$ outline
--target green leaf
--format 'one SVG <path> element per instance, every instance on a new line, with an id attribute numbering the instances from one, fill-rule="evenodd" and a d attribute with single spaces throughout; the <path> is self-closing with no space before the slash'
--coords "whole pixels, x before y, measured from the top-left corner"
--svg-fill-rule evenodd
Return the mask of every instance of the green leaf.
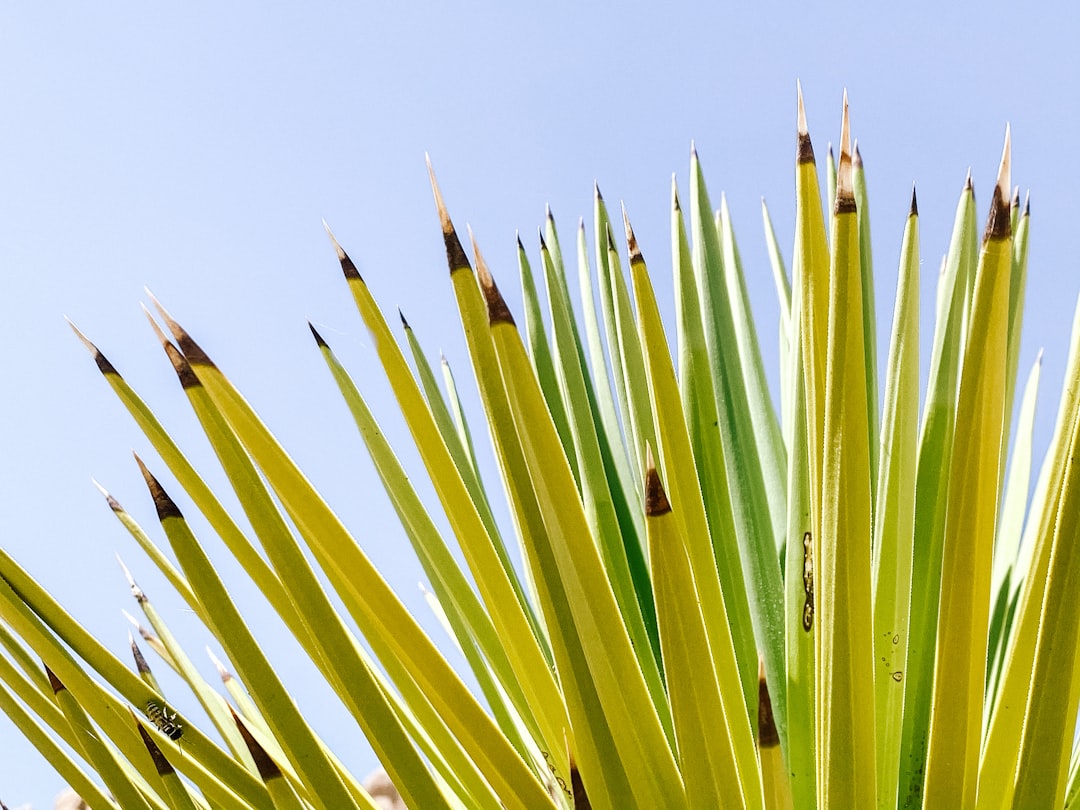
<path id="1" fill-rule="evenodd" d="M 932 709 L 926 766 L 924 800 L 928 806 L 970 807 L 975 803 L 983 710 L 993 543 L 999 495 L 999 473 L 1004 405 L 1008 302 L 1012 246 L 1008 207 L 1009 142 L 1008 136 L 974 284 L 972 307 L 960 375 L 956 412 L 957 431 L 950 463 L 949 480 L 963 485 L 949 486 L 943 550 Z"/>
<path id="2" fill-rule="evenodd" d="M 757 714 L 757 649 L 732 510 L 731 499 L 713 391 L 713 382 L 690 249 L 686 234 L 682 211 L 673 181 L 672 196 L 672 239 L 676 294 L 677 335 L 682 416 L 685 422 L 708 524 L 708 532 L 724 598 L 724 603 L 736 654 L 748 717 L 754 722 Z"/>
<path id="3" fill-rule="evenodd" d="M 871 232 L 866 179 L 861 154 L 856 140 L 853 149 L 853 188 L 857 208 L 863 309 L 862 318 L 864 337 L 870 458 L 871 470 L 878 470 L 879 412 L 877 358 L 877 337 L 876 308 L 871 243 Z M 872 503 L 876 504 L 877 492 L 877 478 L 871 475 Z"/>
<path id="4" fill-rule="evenodd" d="M 348 808 L 357 806 L 325 752 L 237 610 L 220 578 L 184 520 L 177 506 L 140 462 L 161 521 L 176 556 L 212 619 L 209 625 L 225 648 L 247 684 L 275 736 L 279 740 L 307 790 L 309 798 L 321 807 Z"/>
<path id="5" fill-rule="evenodd" d="M 644 537 L 644 521 L 641 503 L 640 480 L 632 473 L 630 458 L 631 449 L 624 439 L 609 380 L 609 362 L 604 350 L 592 287 L 592 275 L 589 264 L 584 221 L 578 227 L 578 251 L 579 283 L 589 361 L 592 368 L 593 385 L 599 422 L 602 426 L 607 446 L 611 449 L 612 462 L 620 487 L 612 486 L 613 492 L 622 491 L 628 504 L 627 509 L 634 524 L 634 536 Z"/>
<path id="6" fill-rule="evenodd" d="M 789 280 L 780 248 L 764 198 L 762 198 L 762 214 L 767 248 L 778 296 L 780 313 L 779 322 L 779 356 L 781 416 L 782 433 L 787 447 L 791 447 L 792 387 L 793 368 L 790 357 L 798 323 L 793 325 L 791 284 Z"/>
<path id="7" fill-rule="evenodd" d="M 989 723 L 996 697 L 1010 629 L 1008 617 L 1016 602 L 1013 598 L 1012 572 L 1016 562 L 1022 536 L 1031 478 L 1033 432 L 1042 359 L 1041 350 L 1027 378 L 1018 419 L 1018 429 L 1007 476 L 995 542 L 991 587 L 991 593 L 995 594 L 988 641 L 987 710 L 984 714 L 984 723 Z"/>
<path id="8" fill-rule="evenodd" d="M 694 267 L 701 302 L 706 342 L 713 371 L 713 390 L 731 495 L 731 502 L 757 645 L 765 659 L 766 676 L 782 747 L 787 751 L 786 694 L 784 658 L 783 588 L 763 475 L 757 456 L 753 425 L 737 343 L 732 303 L 724 284 L 721 250 L 700 163 L 695 150 L 691 156 L 691 219 L 694 242 Z"/>
<path id="9" fill-rule="evenodd" d="M 935 655 L 945 511 L 949 486 L 949 470 L 956 413 L 956 390 L 960 360 L 962 312 L 967 273 L 973 272 L 977 249 L 973 191 L 969 179 L 960 196 L 944 270 L 939 279 L 937 316 L 931 354 L 929 378 L 919 441 L 912 582 L 910 605 L 908 658 L 905 673 L 904 714 L 898 804 L 900 808 L 921 808 Z"/>
<path id="10" fill-rule="evenodd" d="M 794 808 L 814 808 L 817 801 L 816 750 L 816 677 L 814 579 L 813 569 L 814 527 L 811 516 L 809 454 L 807 431 L 806 390 L 803 372 L 803 341 L 799 330 L 793 330 L 793 344 L 791 356 L 792 402 L 790 444 L 788 456 L 788 510 L 785 551 L 785 615 L 786 665 L 789 739 L 798 743 L 789 746 L 787 762 Z M 798 324 L 801 311 L 801 275 L 795 275 L 792 321 Z"/>
<path id="11" fill-rule="evenodd" d="M 160 780 L 145 761 L 142 744 L 130 723 L 129 706 L 144 707 L 152 700 L 160 704 L 164 699 L 126 667 L 77 622 L 4 551 L 0 548 L 0 616 L 42 659 L 59 678 L 97 725 L 118 747 L 130 763 L 147 766 L 142 775 L 150 784 L 160 786 Z M 247 771 L 193 725 L 185 725 L 184 748 L 190 755 L 177 762 L 182 769 L 203 791 L 230 808 L 253 807 L 268 810 L 269 801 L 261 784 Z M 75 655 L 92 666 L 98 675 L 125 699 L 117 697 L 88 675 L 75 659 Z M 159 742 L 175 748 L 176 743 L 161 735 Z"/>
<path id="12" fill-rule="evenodd" d="M 1080 647 L 1080 601 L 1075 597 L 1080 588 L 1080 418 L 1080 414 L 1074 420 L 1050 557 L 1031 681 L 1031 691 L 1026 711 L 1021 749 L 1015 780 L 1014 808 L 1061 806 L 1063 800 L 1080 696 L 1080 670 L 1078 658 Z"/>
<path id="13" fill-rule="evenodd" d="M 1017 603 L 1013 629 L 1008 640 L 1000 685 L 987 730 L 979 776 L 978 807 L 983 810 L 1010 806 L 1024 720 L 1031 686 L 1031 677 L 1046 587 L 1051 548 L 1067 461 L 1071 427 L 1080 397 L 1080 303 L 1074 317 L 1068 362 L 1053 436 L 1036 485 L 1015 571 L 1019 582 L 1014 599 Z"/>
<path id="14" fill-rule="evenodd" d="M 660 657 L 652 590 L 638 537 L 624 532 L 617 515 L 605 472 L 590 390 L 587 386 L 568 301 L 563 299 L 564 289 L 546 247 L 542 242 L 541 250 L 550 297 L 549 302 L 554 337 L 556 369 L 561 388 L 566 394 L 566 402 L 579 470 L 578 481 L 582 502 L 592 535 L 599 545 L 604 564 L 643 674 L 669 740 L 673 739 L 659 663 Z M 633 576 L 631 564 L 633 558 L 638 577 Z"/>
<path id="15" fill-rule="evenodd" d="M 651 564 L 656 583 L 658 615 L 682 775 L 689 807 L 746 807 L 744 791 L 761 791 L 755 780 L 739 775 L 731 735 L 717 730 L 731 730 L 721 692 L 721 682 L 709 656 L 702 656 L 697 652 L 710 646 L 691 562 L 686 549 L 687 539 L 672 511 L 655 467 L 650 462 L 646 471 L 646 510 Z M 738 694 L 738 682 L 729 685 L 730 694 Z M 741 707 L 735 706 L 734 713 L 741 723 Z"/>
<path id="16" fill-rule="evenodd" d="M 887 371 L 877 482 L 874 534 L 874 647 L 876 710 L 878 808 L 895 808 L 898 783 L 904 700 L 903 680 L 909 642 L 908 623 L 911 596 L 918 439 L 919 375 L 919 276 L 920 254 L 916 198 L 913 190 L 911 209 L 904 232 Z"/>
<path id="17" fill-rule="evenodd" d="M 582 775 L 591 801 L 596 802 L 595 794 L 618 798 L 613 807 L 685 807 L 682 783 L 670 748 L 629 639 L 595 542 L 580 542 L 591 535 L 566 459 L 558 451 L 558 439 L 535 378 L 531 373 L 521 339 L 490 277 L 482 266 L 477 269 L 488 301 L 492 333 L 509 398 L 518 424 L 531 426 L 519 435 L 545 521 L 551 545 L 599 702 L 610 728 L 618 762 L 600 763 L 597 751 L 581 757 Z M 609 765 L 625 774 L 630 792 L 622 796 L 606 785 L 595 791 L 591 780 L 608 778 L 588 767 L 594 763 L 602 770 Z M 566 695 L 574 729 L 597 718 L 577 714 L 581 709 L 577 697 Z M 564 683 L 564 691 L 577 686 Z"/>
<path id="18" fill-rule="evenodd" d="M 125 810 L 149 810 L 153 807 L 164 810 L 165 806 L 157 795 L 143 793 L 133 782 L 129 764 L 117 758 L 113 749 L 102 740 L 87 714 L 59 679 L 46 667 L 47 673 L 52 684 L 56 700 L 70 725 L 78 748 L 86 760 L 91 763 L 110 791 Z"/>
<path id="19" fill-rule="evenodd" d="M 820 801 L 827 807 L 870 807 L 876 799 L 875 714 L 864 708 L 874 704 L 873 633 L 871 579 L 872 504 L 871 499 L 867 395 L 857 211 L 852 188 L 847 103 L 845 98 L 835 209 L 832 224 L 822 472 L 821 532 L 813 562 L 813 583 L 817 633 L 820 641 L 817 669 L 819 725 L 818 786 Z"/>
<path id="20" fill-rule="evenodd" d="M 631 269 L 653 410 L 653 420 L 656 425 L 661 468 L 668 479 L 676 522 L 693 576 L 689 584 L 693 587 L 685 596 L 700 606 L 712 661 L 713 679 L 716 683 L 725 719 L 723 727 L 736 762 L 746 804 L 757 808 L 763 803 L 760 771 L 754 749 L 754 736 L 742 683 L 724 595 L 720 583 L 717 564 L 697 477 L 688 432 L 666 338 L 645 262 L 627 221 Z M 683 623 L 682 616 L 678 633 L 692 632 Z M 674 661 L 665 665 L 668 675 L 674 672 Z M 692 806 L 701 806 L 689 795 Z M 670 650 L 665 653 L 665 660 L 672 654 Z M 757 708 L 756 699 L 750 705 Z"/>
<path id="21" fill-rule="evenodd" d="M 723 265 L 742 371 L 756 447 L 755 457 L 759 460 L 771 524 L 771 529 L 778 550 L 782 547 L 785 535 L 786 513 L 786 453 L 779 423 L 768 388 L 741 261 L 725 195 L 721 195 L 721 207 L 716 221 L 724 257 Z"/>
<path id="22" fill-rule="evenodd" d="M 59 735 L 69 748 L 76 743 L 70 727 L 51 695 L 46 696 L 42 690 L 42 684 L 33 682 L 26 674 L 17 672 L 6 656 L 0 656 L 0 708 L 11 720 L 16 728 L 42 755 L 66 782 L 70 786 L 93 807 L 112 808 L 118 807 L 102 790 L 66 750 L 58 744 L 53 734 Z M 0 641 L 12 656 L 24 657 L 25 650 L 6 627 L 0 622 Z M 34 680 L 47 682 L 38 664 Z M 52 732 L 46 729 L 39 720 L 43 720 Z"/>
<path id="23" fill-rule="evenodd" d="M 522 287 L 522 296 L 525 313 L 525 332 L 534 369 L 543 391 L 572 470 L 579 476 L 577 461 L 562 391 L 559 385 L 542 315 L 542 307 L 527 254 L 519 236 L 517 242 L 519 271 Z"/>

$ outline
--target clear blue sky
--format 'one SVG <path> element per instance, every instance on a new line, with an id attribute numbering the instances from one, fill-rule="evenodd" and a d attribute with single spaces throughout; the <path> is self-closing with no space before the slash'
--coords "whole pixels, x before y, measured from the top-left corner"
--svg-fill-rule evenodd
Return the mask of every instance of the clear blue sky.
<path id="1" fill-rule="evenodd" d="M 1075 241 L 1080 194 L 1075 144 L 1080 127 L 1080 14 L 1075 3 L 1017 4 L 837 4 L 813 11 L 777 4 L 554 3 L 357 3 L 4 4 L 0 11 L 0 340 L 4 386 L 0 435 L 0 542 L 114 650 L 126 657 L 125 609 L 134 609 L 113 556 L 118 551 L 177 626 L 198 662 L 207 641 L 141 556 L 89 482 L 94 475 L 159 539 L 154 513 L 129 451 L 142 451 L 169 488 L 171 481 L 62 320 L 65 313 L 92 337 L 214 479 L 208 449 L 137 306 L 148 284 L 246 393 L 418 615 L 431 624 L 415 583 L 420 579 L 351 422 L 308 333 L 306 319 L 314 321 L 360 382 L 411 470 L 419 472 L 320 224 L 325 216 L 388 312 L 400 305 L 429 353 L 445 350 L 462 384 L 469 376 L 422 155 L 429 151 L 456 223 L 471 223 L 516 312 L 515 230 L 531 249 L 548 202 L 567 241 L 590 204 L 594 178 L 610 202 L 625 201 L 647 259 L 669 305 L 668 189 L 672 171 L 685 183 L 690 139 L 695 139 L 715 198 L 728 192 L 767 359 L 775 366 L 776 302 L 761 237 L 759 197 L 768 198 L 782 246 L 792 242 L 796 78 L 802 79 L 819 165 L 839 130 L 841 92 L 846 86 L 869 181 L 881 328 L 889 328 L 901 231 L 915 181 L 922 225 L 924 312 L 928 312 L 955 205 L 969 165 L 984 212 L 1008 121 L 1013 126 L 1013 181 L 1032 193 L 1032 235 L 1021 374 L 1046 347 L 1036 450 L 1046 447 L 1064 365 L 1068 329 L 1080 284 Z M 360 774 L 375 764 L 356 729 L 344 725 L 270 621 L 242 583 L 237 592 L 319 730 Z M 10 806 L 48 807 L 61 781 L 0 716 L 0 797 Z"/>

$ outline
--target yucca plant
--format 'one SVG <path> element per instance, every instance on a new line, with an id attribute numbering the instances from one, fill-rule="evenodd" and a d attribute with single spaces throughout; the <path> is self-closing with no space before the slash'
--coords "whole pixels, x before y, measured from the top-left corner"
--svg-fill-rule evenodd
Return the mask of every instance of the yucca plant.
<path id="1" fill-rule="evenodd" d="M 665 330 L 646 260 L 625 213 L 616 225 L 597 189 L 591 235 L 582 223 L 575 236 L 576 262 L 566 261 L 551 213 L 543 224 L 538 263 L 518 241 L 524 313 L 512 314 L 474 242 L 470 261 L 431 175 L 450 273 L 483 414 L 466 413 L 445 360 L 441 380 L 403 317 L 404 350 L 353 262 L 331 236 L 347 282 L 439 503 L 424 504 L 357 387 L 316 329 L 312 336 L 347 404 L 430 585 L 429 603 L 468 663 L 480 694 L 473 693 L 374 568 L 361 546 L 205 350 L 157 302 L 152 324 L 244 514 L 230 514 L 146 405 L 93 343 L 78 334 L 158 456 L 151 464 L 136 458 L 153 498 L 171 556 L 106 492 L 112 510 L 224 652 L 237 677 L 219 663 L 224 691 L 207 683 L 130 573 L 142 641 L 195 695 L 165 694 L 134 640 L 134 669 L 118 660 L 7 554 L 0 551 L 0 698 L 3 710 L 93 808 L 376 808 L 373 799 L 306 721 L 203 549 L 221 540 L 341 701 L 340 722 L 359 725 L 408 806 L 418 808 L 1033 808 L 1073 806 L 1080 788 L 1073 736 L 1080 692 L 1080 555 L 1080 319 L 1075 326 L 1053 440 L 1032 487 L 1032 431 L 1039 362 L 1023 386 L 1013 435 L 1030 214 L 1011 189 L 1008 134 L 983 233 L 978 232 L 972 180 L 965 182 L 940 274 L 926 400 L 919 406 L 919 234 L 915 195 L 904 228 L 887 368 L 879 375 L 866 179 L 844 102 L 838 161 L 829 160 L 825 198 L 800 96 L 798 112 L 795 233 L 790 278 L 764 205 L 765 233 L 780 303 L 779 410 L 770 396 L 729 211 L 711 203 L 696 150 L 691 155 L 688 209 L 673 185 L 671 203 L 674 335 Z M 498 462 L 499 480 L 483 480 L 473 443 L 486 433 Z M 217 537 L 196 539 L 180 505 L 201 513 Z M 512 519 L 502 526 L 491 503 L 504 496 Z M 582 318 L 576 316 L 569 287 L 575 263 Z M 170 495 L 157 476 L 166 470 L 180 491 Z"/>

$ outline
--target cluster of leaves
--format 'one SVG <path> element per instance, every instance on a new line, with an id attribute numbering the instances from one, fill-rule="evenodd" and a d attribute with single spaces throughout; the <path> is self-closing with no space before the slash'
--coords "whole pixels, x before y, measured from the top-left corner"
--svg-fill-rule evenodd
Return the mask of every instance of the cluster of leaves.
<path id="1" fill-rule="evenodd" d="M 1005 462 L 1015 397 L 1029 217 L 1010 190 L 1008 136 L 984 234 L 979 236 L 971 178 L 963 188 L 938 290 L 926 401 L 919 411 L 919 236 L 915 195 L 904 232 L 887 370 L 879 376 L 866 183 L 858 148 L 851 149 L 845 99 L 838 163 L 829 160 L 825 206 L 800 98 L 796 178 L 796 228 L 790 281 L 766 211 L 765 230 L 781 308 L 779 414 L 770 398 L 728 206 L 713 212 L 696 152 L 692 154 L 688 213 L 673 186 L 671 213 L 676 335 L 671 352 L 644 258 L 627 219 L 625 255 L 597 191 L 591 241 L 583 224 L 575 240 L 583 320 L 576 319 L 554 219 L 547 217 L 539 251 L 546 302 L 519 243 L 525 329 L 520 332 L 475 244 L 470 264 L 432 177 L 456 300 L 513 527 L 497 526 L 452 375 L 443 362 L 444 389 L 403 319 L 414 371 L 353 262 L 334 240 L 341 267 L 453 536 L 441 534 L 351 379 L 321 336 L 311 329 L 430 582 L 429 601 L 464 654 L 486 705 L 470 691 L 369 561 L 361 547 L 221 370 L 164 309 L 151 321 L 245 514 L 246 528 L 226 510 L 142 400 L 92 343 L 82 340 L 172 476 L 271 605 L 342 703 L 341 717 L 360 726 L 409 806 L 426 808 L 1049 807 L 1075 804 L 1080 785 L 1072 741 L 1080 689 L 1076 656 L 1080 626 L 1080 327 L 1075 327 L 1054 437 L 1027 504 L 1032 474 L 1031 436 L 1039 363 L 1023 390 L 1010 465 Z M 177 712 L 133 642 L 136 672 L 119 662 L 3 551 L 0 560 L 0 706 L 94 808 L 376 808 L 371 797 L 307 724 L 174 501 L 140 459 L 171 557 L 109 496 L 114 512 L 229 657 L 238 679 L 221 667 L 227 696 L 205 682 L 144 593 L 130 583 L 148 624 L 141 636 L 191 687 L 213 728 Z M 510 563 L 509 536 L 525 561 L 521 572 Z"/>

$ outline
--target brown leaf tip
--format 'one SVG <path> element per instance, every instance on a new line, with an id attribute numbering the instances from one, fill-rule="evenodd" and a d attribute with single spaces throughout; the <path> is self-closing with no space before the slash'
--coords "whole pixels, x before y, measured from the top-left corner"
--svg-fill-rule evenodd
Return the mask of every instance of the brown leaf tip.
<path id="1" fill-rule="evenodd" d="M 398 310 L 399 318 L 403 328 L 407 331 L 411 331 L 411 328 L 401 309 L 399 307 Z"/>
<path id="2" fill-rule="evenodd" d="M 328 345 L 313 325 L 309 320 L 308 325 L 310 330 L 317 344 L 321 348 L 329 348 Z"/>
<path id="3" fill-rule="evenodd" d="M 116 369 L 102 353 L 74 324 L 70 319 L 66 319 L 69 326 L 91 354 L 95 363 L 102 374 L 113 374 L 120 376 Z"/>
<path id="4" fill-rule="evenodd" d="M 451 273 L 459 269 L 471 269 L 470 265 L 459 238 L 450 218 L 435 176 L 430 159 L 427 155 L 425 155 L 434 197 L 444 237 L 444 241 L 448 264 Z"/>
<path id="5" fill-rule="evenodd" d="M 476 260 L 477 275 L 488 309 L 489 324 L 506 323 L 514 326 L 514 319 L 490 272 L 474 238 L 472 244 Z"/>
<path id="6" fill-rule="evenodd" d="M 324 228 L 332 244 L 346 279 L 354 279 L 363 280 L 356 266 L 334 235 L 328 224 L 323 220 Z"/>
<path id="7" fill-rule="evenodd" d="M 631 225 L 629 221 L 625 205 L 623 205 L 622 210 L 624 225 L 628 248 L 629 258 L 631 265 L 645 262 Z"/>
<path id="8" fill-rule="evenodd" d="M 647 516 L 657 517 L 671 512 L 671 506 L 657 471 L 654 465 L 649 464 L 646 471 L 645 492 L 645 511 Z"/>
<path id="9" fill-rule="evenodd" d="M 808 133 L 799 133 L 797 137 L 797 164 L 801 165 L 812 164 L 816 163 L 814 151 L 810 137 Z"/>
<path id="10" fill-rule="evenodd" d="M 444 230 L 444 242 L 448 265 L 451 273 L 461 269 L 471 270 L 471 266 L 456 232 L 451 224 L 449 232 Z"/>
<path id="11" fill-rule="evenodd" d="M 1002 193 L 1001 186 L 996 184 L 984 235 L 984 242 L 993 239 L 1000 240 L 1009 238 L 1012 234 L 1010 208 L 1006 198 Z"/>
<path id="12" fill-rule="evenodd" d="M 758 734 L 759 748 L 763 749 L 779 746 L 779 736 L 775 721 L 766 679 L 763 660 L 759 659 L 759 690 L 758 713 Z"/>
<path id="13" fill-rule="evenodd" d="M 146 306 L 142 305 L 143 311 L 167 355 L 182 386 L 185 390 L 202 385 L 194 373 L 189 362 L 171 342 L 154 319 Z"/>
<path id="14" fill-rule="evenodd" d="M 164 347 L 167 355 L 171 362 L 183 389 L 187 390 L 202 386 L 186 357 L 171 343 L 167 343 Z"/>
<path id="15" fill-rule="evenodd" d="M 136 725 L 141 738 L 150 755 L 159 776 L 167 776 L 175 773 L 175 770 L 141 722 L 136 719 Z"/>
<path id="16" fill-rule="evenodd" d="M 54 694 L 56 694 L 66 689 L 65 685 L 60 680 L 52 670 L 46 665 L 44 665 L 45 670 Z"/>
<path id="17" fill-rule="evenodd" d="M 856 168 L 863 168 L 863 162 L 857 139 L 856 139 L 853 146 L 853 166 Z"/>
<path id="18" fill-rule="evenodd" d="M 857 210 L 857 205 L 853 196 L 840 195 L 839 190 L 836 197 L 835 207 L 834 210 L 836 214 L 855 213 Z"/>
<path id="19" fill-rule="evenodd" d="M 160 522 L 170 518 L 183 518 L 182 514 L 175 502 L 171 499 L 136 453 L 135 458 L 153 498 Z"/>
<path id="20" fill-rule="evenodd" d="M 1025 194 L 1024 206 L 1022 216 L 1026 217 L 1030 216 L 1030 191 Z"/>
<path id="21" fill-rule="evenodd" d="M 910 207 L 909 216 L 918 216 L 918 212 L 916 192 L 915 185 L 913 184 L 911 204 Z"/>
<path id="22" fill-rule="evenodd" d="M 265 782 L 282 776 L 282 772 L 267 752 L 258 742 L 250 732 L 242 720 L 230 706 L 230 711 L 237 727 L 252 756 L 260 776 Z"/>
<path id="23" fill-rule="evenodd" d="M 141 674 L 150 674 L 151 670 L 141 650 L 135 641 L 133 636 L 129 633 L 129 639 L 131 651 L 134 659 L 137 671 Z"/>
<path id="24" fill-rule="evenodd" d="M 92 483 L 105 498 L 110 509 L 115 513 L 123 513 L 124 511 L 122 506 L 99 482 L 94 479 L 90 479 Z"/>
<path id="25" fill-rule="evenodd" d="M 211 359 L 160 303 L 148 288 L 144 290 L 168 327 L 182 352 L 190 364 L 211 367 L 216 367 Z"/>
<path id="26" fill-rule="evenodd" d="M 577 766 L 571 757 L 570 764 L 571 789 L 574 805 L 574 810 L 592 810 L 592 806 L 590 801 L 587 796 L 584 784 Z"/>

